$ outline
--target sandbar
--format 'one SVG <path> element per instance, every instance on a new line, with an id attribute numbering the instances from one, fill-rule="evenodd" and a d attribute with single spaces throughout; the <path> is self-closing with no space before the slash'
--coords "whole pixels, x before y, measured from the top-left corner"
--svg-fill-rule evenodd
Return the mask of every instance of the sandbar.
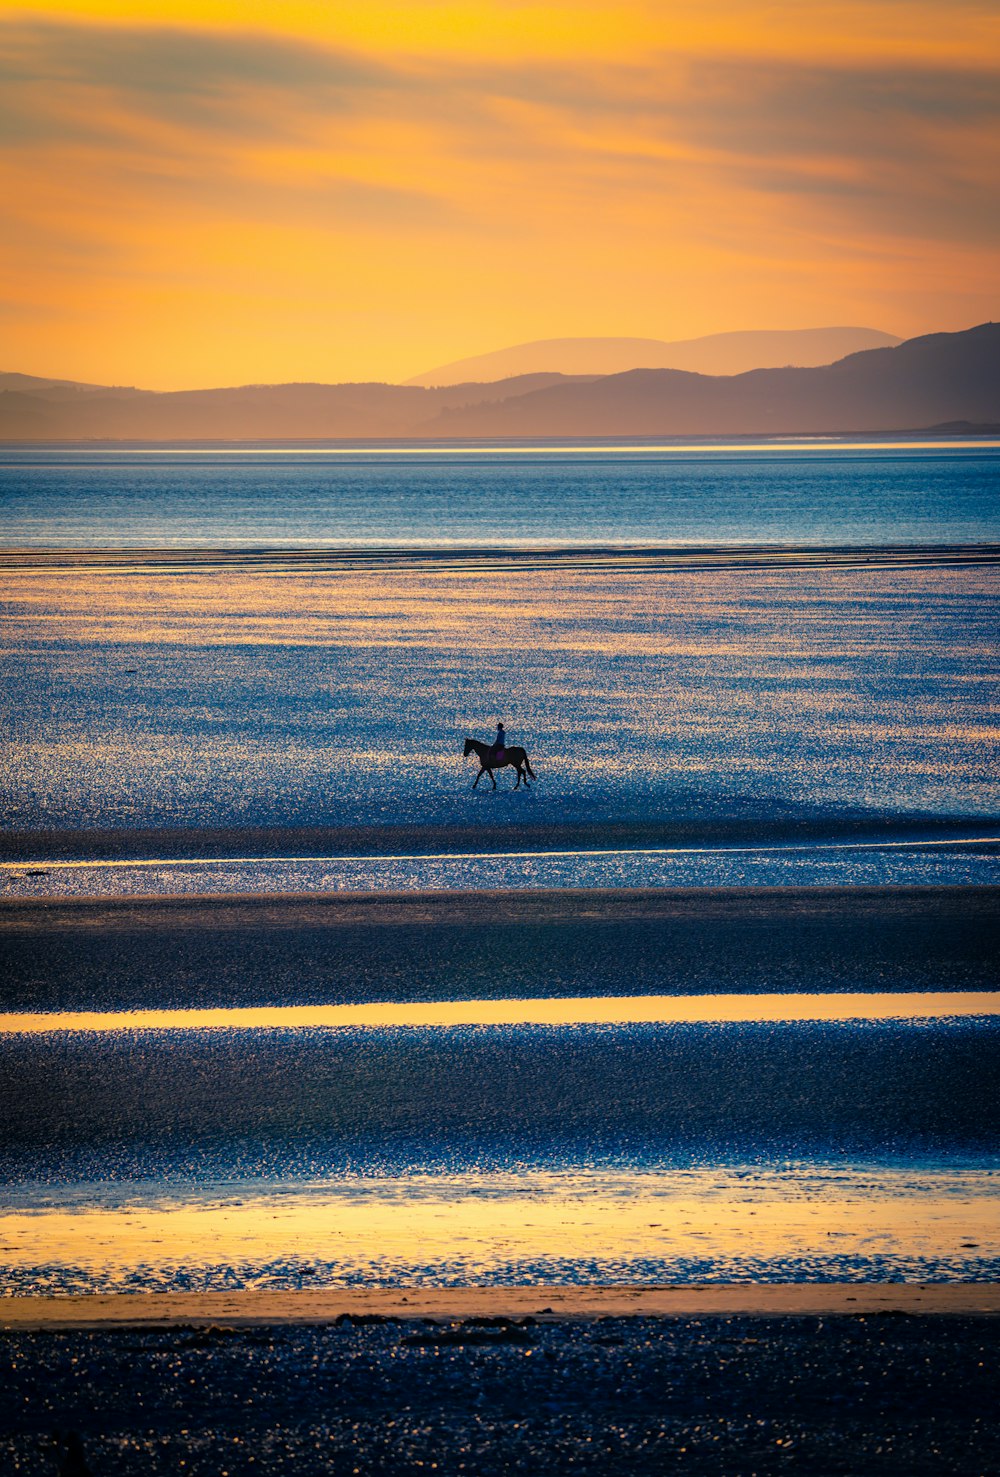
<path id="1" fill-rule="evenodd" d="M 775 1284 L 732 1283 L 728 1284 L 660 1286 L 486 1286 L 209 1292 L 11 1297 L 0 1301 L 0 1327 L 6 1330 L 96 1328 L 109 1326 L 250 1325 L 330 1323 L 340 1318 L 400 1320 L 492 1318 L 583 1321 L 605 1318 L 660 1318 L 706 1316 L 805 1317 L 895 1315 L 997 1316 L 1000 1312 L 1000 1283 L 809 1283 Z"/>
<path id="2" fill-rule="evenodd" d="M 0 971 L 6 980 L 3 1007 L 10 1012 L 94 1011 L 324 1005 L 539 997 L 850 991 L 991 991 L 1000 987 L 996 947 L 1000 934 L 1000 887 L 944 887 L 583 889 L 282 894 L 0 900 Z"/>
<path id="3" fill-rule="evenodd" d="M 359 570 L 457 570 L 487 573 L 497 570 L 563 570 L 642 571 L 768 569 L 975 566 L 1000 562 L 1000 544 L 985 542 L 956 544 L 800 545 L 771 544 L 639 545 L 525 546 L 387 547 L 339 546 L 317 547 L 80 547 L 10 546 L 0 550 L 0 569 L 7 573 L 36 570 L 65 571 L 92 569 L 139 573 L 185 569 L 292 570 L 332 573 Z"/>

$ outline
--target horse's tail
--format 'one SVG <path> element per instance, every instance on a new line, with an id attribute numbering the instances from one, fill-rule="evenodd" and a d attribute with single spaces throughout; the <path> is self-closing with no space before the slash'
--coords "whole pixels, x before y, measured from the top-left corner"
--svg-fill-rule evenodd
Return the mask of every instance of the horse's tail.
<path id="1" fill-rule="evenodd" d="M 526 751 L 525 752 L 524 762 L 525 764 L 525 768 L 529 776 L 534 779 L 537 778 L 532 768 Z"/>

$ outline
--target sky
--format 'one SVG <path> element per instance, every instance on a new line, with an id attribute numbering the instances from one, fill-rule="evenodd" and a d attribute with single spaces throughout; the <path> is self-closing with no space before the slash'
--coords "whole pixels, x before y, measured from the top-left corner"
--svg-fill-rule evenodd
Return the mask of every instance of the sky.
<path id="1" fill-rule="evenodd" d="M 450 360 L 537 338 L 596 334 L 678 339 L 734 329 L 866 325 L 904 336 L 966 327 L 997 316 L 1000 247 L 1000 0 L 907 3 L 903 0 L 698 0 L 370 0 L 350 5 L 331 0 L 68 1 L 0 8 L 0 369 L 159 389 L 292 380 L 402 380 Z"/>

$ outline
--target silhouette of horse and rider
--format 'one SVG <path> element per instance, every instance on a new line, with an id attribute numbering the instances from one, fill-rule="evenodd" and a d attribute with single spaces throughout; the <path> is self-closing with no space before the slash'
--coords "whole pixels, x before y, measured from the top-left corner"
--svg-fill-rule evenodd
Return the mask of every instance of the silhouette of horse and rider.
<path id="1" fill-rule="evenodd" d="M 480 768 L 473 785 L 475 789 L 483 775 L 487 774 L 492 782 L 494 790 L 498 789 L 493 771 L 508 766 L 514 767 L 517 773 L 517 782 L 514 788 L 519 788 L 522 782 L 528 787 L 528 777 L 536 778 L 524 747 L 508 746 L 503 722 L 497 724 L 497 735 L 492 745 L 469 738 L 465 740 L 464 757 L 475 754 L 479 761 Z"/>

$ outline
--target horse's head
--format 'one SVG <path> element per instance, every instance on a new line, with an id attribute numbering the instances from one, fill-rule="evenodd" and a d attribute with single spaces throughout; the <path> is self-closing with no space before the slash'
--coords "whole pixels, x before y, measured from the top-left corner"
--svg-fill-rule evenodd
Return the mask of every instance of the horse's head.
<path id="1" fill-rule="evenodd" d="M 474 752 L 474 742 L 471 738 L 467 738 L 464 747 L 463 756 L 467 757 Z"/>

